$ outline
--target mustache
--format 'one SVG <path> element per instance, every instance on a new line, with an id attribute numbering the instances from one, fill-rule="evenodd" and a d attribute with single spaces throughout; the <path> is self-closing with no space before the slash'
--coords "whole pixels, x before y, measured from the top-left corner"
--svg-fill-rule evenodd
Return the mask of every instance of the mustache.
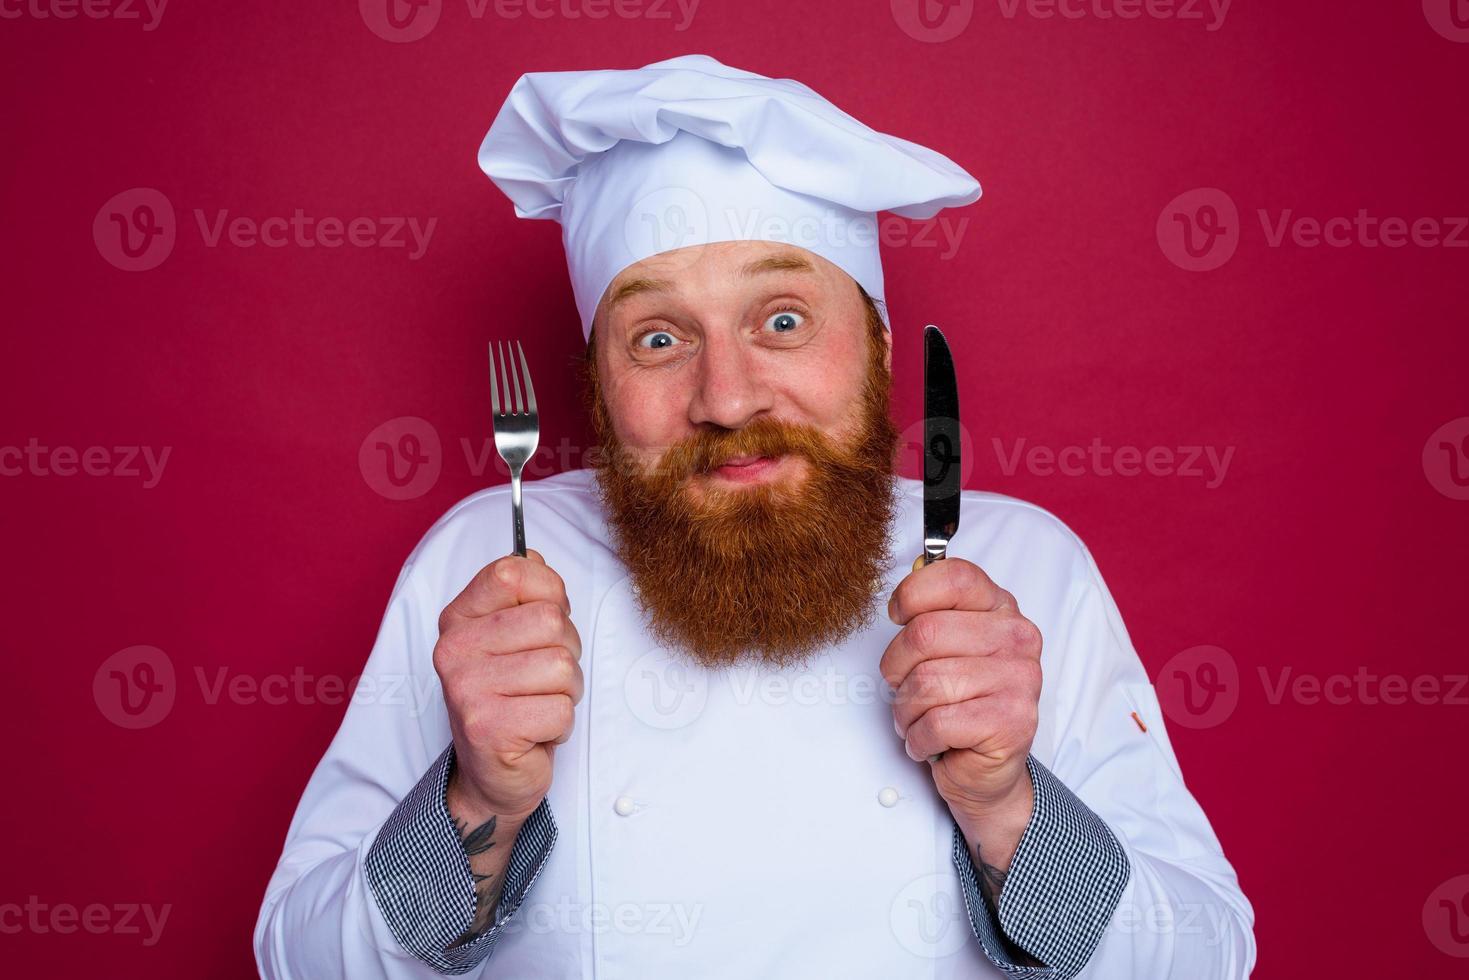
<path id="1" fill-rule="evenodd" d="M 667 448 L 655 467 L 656 474 L 665 480 L 678 481 L 710 472 L 735 457 L 801 455 L 817 466 L 841 462 L 843 456 L 823 433 L 809 425 L 787 422 L 771 417 L 761 417 L 738 429 L 709 428 L 700 430 Z"/>

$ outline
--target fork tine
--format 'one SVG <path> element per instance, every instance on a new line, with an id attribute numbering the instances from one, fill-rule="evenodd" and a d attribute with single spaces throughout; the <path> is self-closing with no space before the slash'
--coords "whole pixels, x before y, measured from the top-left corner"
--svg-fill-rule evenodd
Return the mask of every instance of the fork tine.
<path id="1" fill-rule="evenodd" d="M 499 363 L 499 375 L 502 392 L 503 415 L 509 415 L 513 413 L 513 403 L 511 399 L 510 383 L 507 373 L 503 347 L 503 343 L 497 341 L 496 348 L 496 353 Z"/>
<path id="2" fill-rule="evenodd" d="M 519 367 L 516 363 L 514 354 L 507 341 L 505 348 L 506 359 L 509 367 L 508 372 L 514 383 L 515 401 L 515 410 L 517 415 L 525 415 L 525 410 L 522 398 L 522 392 Z"/>
<path id="3" fill-rule="evenodd" d="M 500 401 L 495 366 L 495 355 L 494 342 L 490 341 L 487 345 L 488 349 L 490 378 L 493 414 L 498 416 L 500 412 Z"/>
<path id="4" fill-rule="evenodd" d="M 517 339 L 516 348 L 520 358 L 521 373 L 524 383 L 528 406 L 528 413 L 537 414 L 537 407 L 530 373 L 523 348 Z"/>

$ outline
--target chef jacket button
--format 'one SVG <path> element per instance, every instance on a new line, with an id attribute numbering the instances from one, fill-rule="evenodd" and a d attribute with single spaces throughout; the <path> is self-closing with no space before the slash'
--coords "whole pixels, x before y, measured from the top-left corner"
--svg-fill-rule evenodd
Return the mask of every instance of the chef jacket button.
<path id="1" fill-rule="evenodd" d="M 878 795 L 878 800 L 882 806 L 891 808 L 899 802 L 899 792 L 894 788 L 889 786 L 882 789 Z"/>
<path id="2" fill-rule="evenodd" d="M 619 796 L 614 803 L 614 811 L 621 816 L 627 816 L 631 814 L 635 807 L 634 801 L 629 796 Z"/>

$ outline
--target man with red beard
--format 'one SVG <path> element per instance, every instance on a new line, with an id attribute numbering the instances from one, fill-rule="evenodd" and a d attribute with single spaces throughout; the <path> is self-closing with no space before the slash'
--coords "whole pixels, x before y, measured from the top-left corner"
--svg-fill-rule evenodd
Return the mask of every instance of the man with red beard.
<path id="1" fill-rule="evenodd" d="M 893 475 L 897 436 L 889 415 L 892 343 L 872 218 L 879 209 L 923 217 L 979 197 L 974 179 L 936 152 L 870 130 L 805 87 L 688 56 L 630 71 L 542 73 L 521 77 L 481 147 L 481 165 L 524 216 L 559 219 L 584 332 L 587 404 L 602 451 L 599 465 L 525 486 L 526 557 L 495 557 L 510 517 L 504 487 L 462 501 L 428 532 L 401 574 L 365 677 L 437 680 L 442 695 L 409 704 L 355 701 L 303 797 L 256 925 L 256 956 L 265 977 L 815 977 L 1237 977 L 1253 967 L 1252 911 L 1172 756 L 1156 698 L 1090 554 L 1056 518 L 1018 500 L 966 490 L 948 560 L 920 567 L 922 487 Z"/>

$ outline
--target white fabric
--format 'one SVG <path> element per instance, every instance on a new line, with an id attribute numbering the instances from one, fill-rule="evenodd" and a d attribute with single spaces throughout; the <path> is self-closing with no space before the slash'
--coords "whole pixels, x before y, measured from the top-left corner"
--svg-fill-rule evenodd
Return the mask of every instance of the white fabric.
<path id="1" fill-rule="evenodd" d="M 805 248 L 847 271 L 875 299 L 885 298 L 876 213 L 886 210 L 908 218 L 928 219 L 945 207 L 972 204 L 982 193 L 978 182 L 950 159 L 917 144 L 872 130 L 801 83 L 728 67 L 706 55 L 686 55 L 636 69 L 527 73 L 516 82 L 479 149 L 479 166 L 514 203 L 519 217 L 560 220 L 573 291 L 586 337 L 601 297 L 617 273 L 637 261 L 676 248 L 733 240 L 777 241 Z"/>
<path id="2" fill-rule="evenodd" d="M 909 760 L 895 732 L 877 661 L 898 629 L 882 617 L 844 644 L 822 650 L 806 669 L 775 672 L 746 667 L 722 674 L 683 664 L 653 643 L 641 622 L 625 569 L 612 551 L 591 474 L 575 471 L 524 485 L 527 539 L 563 577 L 583 647 L 585 686 L 570 740 L 556 749 L 549 803 L 559 829 L 558 843 L 491 957 L 468 976 L 522 980 L 652 980 L 843 977 L 946 979 L 999 977 L 970 930 L 951 854 L 951 818 L 925 763 Z M 1254 962 L 1253 915 L 1207 819 L 1183 783 L 1152 688 L 1091 555 L 1059 520 L 1032 505 L 996 494 L 966 491 L 950 554 L 977 562 L 1011 593 L 1044 636 L 1044 684 L 1033 754 L 1105 821 L 1126 848 L 1133 872 L 1120 906 L 1082 977 L 1207 980 L 1245 976 Z M 426 980 L 437 974 L 397 945 L 364 878 L 363 859 L 382 823 L 452 740 L 432 661 L 438 613 L 484 565 L 509 550 L 509 488 L 500 485 L 462 501 L 431 529 L 403 567 L 364 675 L 371 693 L 355 699 L 302 799 L 256 925 L 255 951 L 267 980 Z M 921 549 L 921 484 L 905 479 L 886 591 L 895 587 Z"/>

